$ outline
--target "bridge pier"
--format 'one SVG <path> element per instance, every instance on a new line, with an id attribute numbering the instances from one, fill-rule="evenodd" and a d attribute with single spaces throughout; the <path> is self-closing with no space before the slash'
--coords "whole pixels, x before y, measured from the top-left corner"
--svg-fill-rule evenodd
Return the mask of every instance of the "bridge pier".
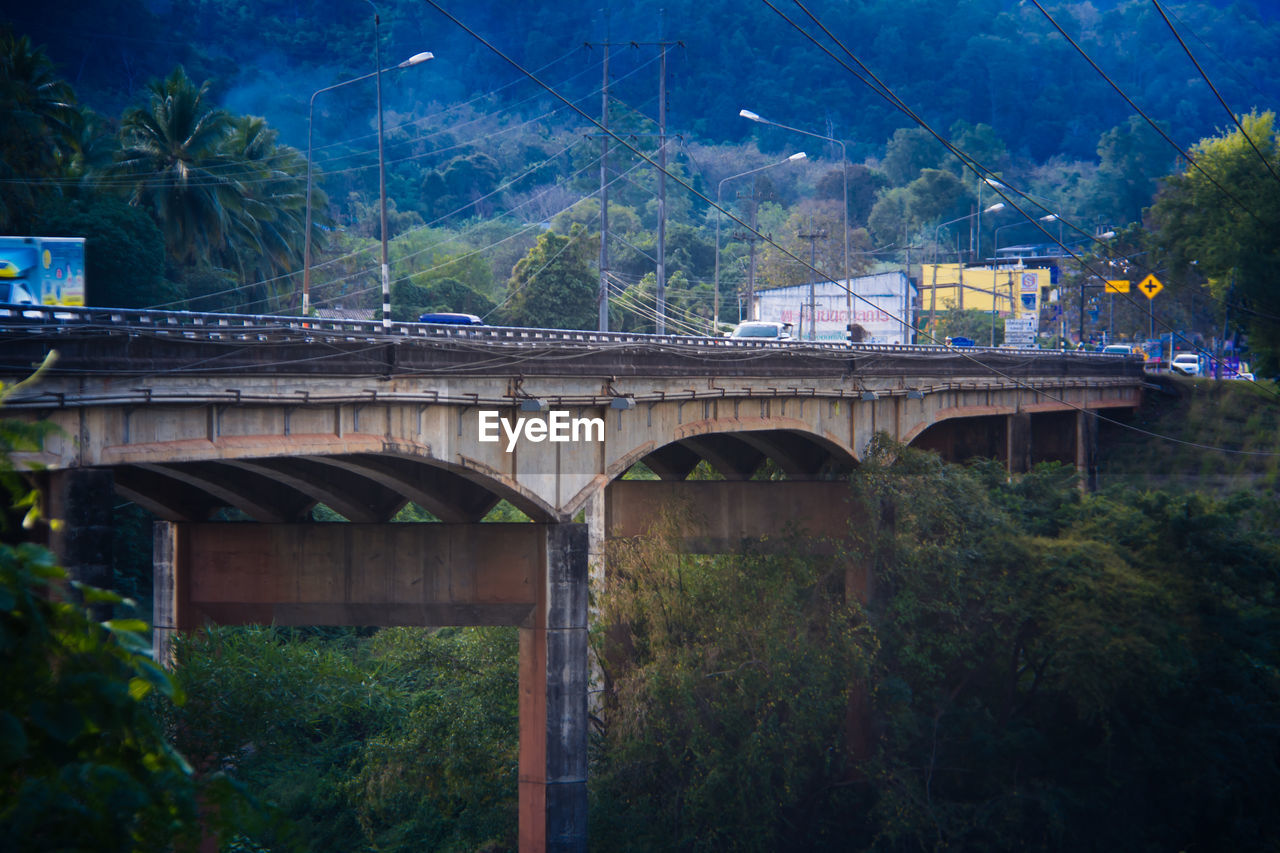
<path id="1" fill-rule="evenodd" d="M 586 524 L 546 525 L 545 556 L 541 586 L 543 592 L 526 625 L 520 627 L 520 698 L 519 849 L 524 852 L 585 853 L 587 846 L 587 664 L 588 538 Z"/>
<path id="2" fill-rule="evenodd" d="M 117 501 L 112 473 L 109 469 L 85 468 L 70 468 L 49 473 L 42 487 L 45 517 L 63 521 L 59 530 L 50 530 L 48 544 L 68 573 L 69 579 L 105 589 L 114 587 L 112 514 Z M 104 610 L 103 606 L 95 606 L 95 612 Z"/>
<path id="3" fill-rule="evenodd" d="M 584 524 L 327 524 L 195 523 L 158 521 L 154 527 L 155 649 L 157 660 L 170 662 L 173 633 L 200 629 L 205 623 L 367 626 L 511 625 L 519 627 L 519 834 L 521 851 L 580 853 L 586 850 L 588 534 Z"/>

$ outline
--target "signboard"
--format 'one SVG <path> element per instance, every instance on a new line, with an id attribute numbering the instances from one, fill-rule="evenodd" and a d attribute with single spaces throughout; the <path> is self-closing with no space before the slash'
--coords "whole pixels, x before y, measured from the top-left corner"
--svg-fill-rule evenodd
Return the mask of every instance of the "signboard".
<path id="1" fill-rule="evenodd" d="M 1153 274 L 1149 274 L 1138 285 L 1139 289 L 1146 295 L 1148 299 L 1153 299 L 1163 288 L 1162 282 Z"/>
<path id="2" fill-rule="evenodd" d="M 860 327 L 864 343 L 903 344 L 911 342 L 911 326 L 914 321 L 912 306 L 917 296 L 901 271 L 856 277 L 851 280 L 854 296 L 850 299 L 842 283 L 830 281 L 813 284 L 814 305 L 810 306 L 810 285 L 804 284 L 756 292 L 756 319 L 791 323 L 797 340 L 809 341 L 812 323 L 817 341 L 848 341 L 847 323 Z"/>
<path id="3" fill-rule="evenodd" d="M 1005 325 L 1005 345 L 1017 347 L 1030 347 L 1035 345 L 1037 326 L 1037 319 L 1033 316 L 1028 317 L 1008 318 L 1004 321 Z"/>
<path id="4" fill-rule="evenodd" d="M 1130 290 L 1130 280 L 1107 280 L 1105 283 L 1105 293 L 1128 293 Z"/>

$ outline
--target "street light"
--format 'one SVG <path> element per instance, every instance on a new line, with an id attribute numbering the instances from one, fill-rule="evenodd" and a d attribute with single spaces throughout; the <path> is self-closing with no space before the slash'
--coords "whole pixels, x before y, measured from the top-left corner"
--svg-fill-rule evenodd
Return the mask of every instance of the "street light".
<path id="1" fill-rule="evenodd" d="M 831 142 L 840 146 L 842 151 L 841 167 L 842 169 L 843 185 L 844 276 L 844 284 L 846 292 L 847 314 L 847 324 L 853 323 L 852 300 L 852 285 L 849 277 L 848 218 L 848 169 L 846 144 L 841 140 L 775 122 L 763 118 L 750 110 L 742 109 L 739 114 L 742 117 L 755 122 L 774 126 Z M 810 310 L 816 310 L 812 304 Z"/>
<path id="2" fill-rule="evenodd" d="M 978 207 L 982 208 L 982 190 L 984 186 L 989 186 L 998 192 L 1003 189 L 1007 188 L 1005 184 L 992 178 L 984 178 L 978 184 Z M 982 262 L 980 247 L 981 243 L 981 213 L 979 213 L 976 222 L 976 249 L 974 254 L 978 263 Z"/>
<path id="3" fill-rule="evenodd" d="M 1082 277 L 1080 281 L 1079 304 L 1078 333 L 1078 344 L 1083 347 L 1084 341 L 1084 317 L 1085 299 L 1084 297 L 1086 277 Z M 1099 242 L 1112 239 L 1117 235 L 1114 229 L 1095 235 L 1094 240 Z"/>
<path id="4" fill-rule="evenodd" d="M 1029 221 L 1024 221 L 1012 223 L 997 227 L 994 231 L 994 245 L 993 254 L 998 264 L 999 238 L 999 232 L 1005 229 L 1029 224 Z M 1051 223 L 1059 220 L 1059 214 L 1052 213 L 1044 216 L 1040 217 L 1035 221 L 1046 223 Z"/>
<path id="5" fill-rule="evenodd" d="M 724 184 L 730 180 L 788 163 L 805 159 L 807 155 L 803 152 L 797 152 L 780 161 L 729 176 L 719 182 L 717 193 L 717 218 L 715 260 L 714 289 L 713 334 L 718 334 L 719 326 L 719 307 L 720 303 L 719 284 L 720 254 L 720 224 L 722 217 L 722 210 L 721 195 Z"/>
<path id="6" fill-rule="evenodd" d="M 985 213 L 997 213 L 1005 208 L 1005 202 L 999 202 L 984 209 L 940 224 L 935 230 L 935 261 L 933 271 L 933 282 L 931 287 L 930 326 L 934 323 L 936 315 L 937 246 L 940 241 L 940 232 L 942 228 L 952 224 L 970 219 Z M 963 306 L 963 282 L 961 273 L 961 279 L 959 283 L 960 291 L 960 302 Z M 963 265 L 961 260 L 961 270 Z"/>
<path id="7" fill-rule="evenodd" d="M 305 317 L 310 311 L 310 287 L 312 208 L 312 133 L 315 99 L 319 94 L 374 77 L 378 77 L 378 120 L 382 253 L 383 329 L 390 327 L 389 312 L 389 273 L 387 239 L 385 179 L 383 151 L 383 134 L 381 100 L 381 69 L 379 57 L 379 67 L 373 72 L 319 89 L 311 95 L 309 106 L 306 181 L 306 213 L 304 243 L 304 267 L 302 301 L 302 313 Z M 434 59 L 433 53 L 423 51 L 386 70 L 407 68 Z M 377 15 L 375 10 L 375 33 L 377 22 Z"/>

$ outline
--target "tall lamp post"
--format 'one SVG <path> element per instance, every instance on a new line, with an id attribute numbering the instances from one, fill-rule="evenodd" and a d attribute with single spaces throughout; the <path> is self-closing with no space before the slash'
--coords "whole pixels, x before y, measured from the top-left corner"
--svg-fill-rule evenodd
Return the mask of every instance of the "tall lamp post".
<path id="1" fill-rule="evenodd" d="M 844 266 L 843 270 L 847 309 L 847 323 L 852 324 L 852 285 L 849 277 L 848 216 L 848 186 L 847 149 L 844 141 L 823 135 L 765 119 L 750 110 L 742 109 L 738 115 L 752 121 L 781 128 L 831 142 L 840 146 L 842 153 L 841 163 L 843 183 L 843 196 Z"/>
<path id="2" fill-rule="evenodd" d="M 381 74 L 385 69 L 379 68 L 373 72 L 319 89 L 312 94 L 309 106 L 306 182 L 306 213 L 304 243 L 304 265 L 302 299 L 302 313 L 305 317 L 310 311 L 310 284 L 312 213 L 312 134 L 315 100 L 318 95 L 350 84 L 376 77 L 378 82 L 378 123 L 381 229 L 381 276 L 383 296 L 383 328 L 389 328 L 389 272 L 387 239 L 385 177 L 383 149 L 383 132 L 381 98 Z M 434 59 L 433 53 L 423 51 L 387 70 L 407 68 Z M 375 10 L 375 28 L 377 21 L 377 15 Z"/>
<path id="3" fill-rule="evenodd" d="M 1078 340 L 1078 345 L 1083 346 L 1084 342 L 1084 329 L 1086 277 L 1082 277 L 1080 282 L 1079 297 Z M 1099 241 L 1110 240 L 1116 236 L 1116 232 L 1111 230 L 1095 235 L 1094 240 Z"/>
<path id="4" fill-rule="evenodd" d="M 1013 227 L 1029 224 L 1027 220 L 1019 222 L 1011 223 L 996 228 L 993 235 L 994 243 L 993 254 L 998 262 L 999 240 L 999 235 L 1000 231 Z M 1058 220 L 1059 216 L 1055 212 L 1044 216 L 1039 217 L 1036 221 L 1044 223 L 1051 223 Z"/>
<path id="5" fill-rule="evenodd" d="M 720 225 L 722 217 L 722 192 L 724 184 L 730 180 L 789 163 L 805 159 L 807 155 L 803 152 L 797 152 L 780 161 L 735 174 L 722 179 L 719 183 L 717 191 L 716 247 L 715 252 L 713 329 L 713 334 L 718 334 L 719 322 L 720 295 L 719 289 L 720 253 Z"/>
<path id="6" fill-rule="evenodd" d="M 998 191 L 1007 188 L 1005 184 L 992 178 L 983 178 L 978 183 L 978 207 L 982 208 L 982 192 L 984 186 L 988 186 Z M 976 257 L 978 264 L 982 262 L 980 246 L 981 246 L 981 212 L 979 212 L 976 219 L 975 235 L 976 241 L 976 248 L 973 253 Z"/>
<path id="7" fill-rule="evenodd" d="M 933 282 L 931 288 L 931 298 L 929 323 L 932 329 L 936 316 L 937 258 L 936 259 L 937 246 L 940 241 L 940 232 L 943 228 L 955 223 L 971 219 L 984 213 L 988 214 L 1002 211 L 1005 206 L 1004 202 L 999 202 L 987 208 L 940 224 L 935 230 L 935 260 L 933 274 Z M 959 286 L 963 289 L 962 277 Z M 963 294 L 961 294 L 961 303 L 963 303 Z M 964 261 L 960 260 L 961 266 Z"/>

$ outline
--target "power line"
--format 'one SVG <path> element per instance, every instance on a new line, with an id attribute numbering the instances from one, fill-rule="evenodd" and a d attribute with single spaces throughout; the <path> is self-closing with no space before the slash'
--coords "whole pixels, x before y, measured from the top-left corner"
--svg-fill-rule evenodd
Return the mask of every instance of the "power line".
<path id="1" fill-rule="evenodd" d="M 1247 132 L 1236 113 L 1230 108 L 1221 94 L 1170 20 L 1164 9 L 1157 0 L 1152 0 L 1152 3 L 1180 45 L 1218 101 L 1231 118 L 1242 135 L 1276 181 L 1280 184 L 1280 177 L 1270 162 Z"/>
<path id="2" fill-rule="evenodd" d="M 1058 32 L 1125 101 L 1141 117 L 1192 166 L 1200 172 L 1218 189 L 1221 194 L 1263 226 L 1267 227 L 1263 219 L 1248 206 L 1243 203 L 1218 182 L 1216 178 L 1174 140 L 1130 98 L 1119 85 L 1112 80 L 1041 4 L 1039 0 L 1030 0 L 1042 13 Z"/>
<path id="3" fill-rule="evenodd" d="M 761 0 L 819 49 L 896 108 L 903 112 L 936 139 L 949 151 L 979 176 L 985 173 L 994 180 L 996 174 L 946 139 L 880 80 L 863 62 L 811 12 L 798 0 L 793 1 L 862 71 L 856 71 L 768 0 Z M 1091 275 L 1104 279 L 1105 275 L 1046 229 L 1043 222 L 1029 214 L 1004 191 L 1008 189 L 1046 211 L 1045 207 L 1028 194 L 1007 184 L 997 182 L 992 186 L 996 192 L 1049 240 L 1057 245 Z M 1092 235 L 1060 216 L 1059 221 L 1105 249 L 1107 245 L 1096 236 Z M 1212 358 L 1212 354 L 1205 353 L 1162 320 L 1161 325 L 1196 350 Z M 1280 396 L 1280 391 L 1266 388 L 1274 396 Z M 936 342 L 936 338 L 925 331 L 925 335 Z M 1133 304 L 1133 297 L 1126 294 L 1125 298 Z M 1138 265 L 1150 272 L 1155 273 L 1143 264 Z"/>
<path id="4" fill-rule="evenodd" d="M 503 60 L 524 73 L 558 99 L 576 111 L 585 119 L 655 168 L 661 168 L 658 164 L 626 140 L 603 125 L 525 69 L 490 42 L 442 7 L 434 0 L 424 1 Z M 692 195 L 725 214 L 733 221 L 762 237 L 758 232 L 730 211 L 723 208 L 712 200 L 696 190 L 692 185 L 677 175 L 668 175 Z M 774 241 L 768 240 L 781 253 L 815 273 L 830 279 L 825 273 L 812 267 L 801 258 Z M 1059 398 L 1042 391 L 1037 391 L 1045 396 L 1055 400 L 1063 405 L 1081 412 L 1093 414 L 1095 417 L 1110 421 L 1105 417 Z M 1014 384 L 1025 387 L 1026 383 L 1004 372 L 986 365 L 981 365 L 986 369 Z M 845 284 L 845 289 L 854 297 L 870 305 L 874 303 L 854 292 Z M 978 364 L 982 363 L 970 354 L 958 351 L 961 356 Z M 949 148 L 958 152 L 961 157 L 968 157 L 946 142 Z M 897 319 L 905 325 L 910 325 L 902 318 Z M 930 333 L 923 332 L 929 339 L 934 339 Z M 1117 421 L 1111 421 L 1124 427 L 1128 426 Z M 920 329 L 915 329 L 920 334 Z"/>

